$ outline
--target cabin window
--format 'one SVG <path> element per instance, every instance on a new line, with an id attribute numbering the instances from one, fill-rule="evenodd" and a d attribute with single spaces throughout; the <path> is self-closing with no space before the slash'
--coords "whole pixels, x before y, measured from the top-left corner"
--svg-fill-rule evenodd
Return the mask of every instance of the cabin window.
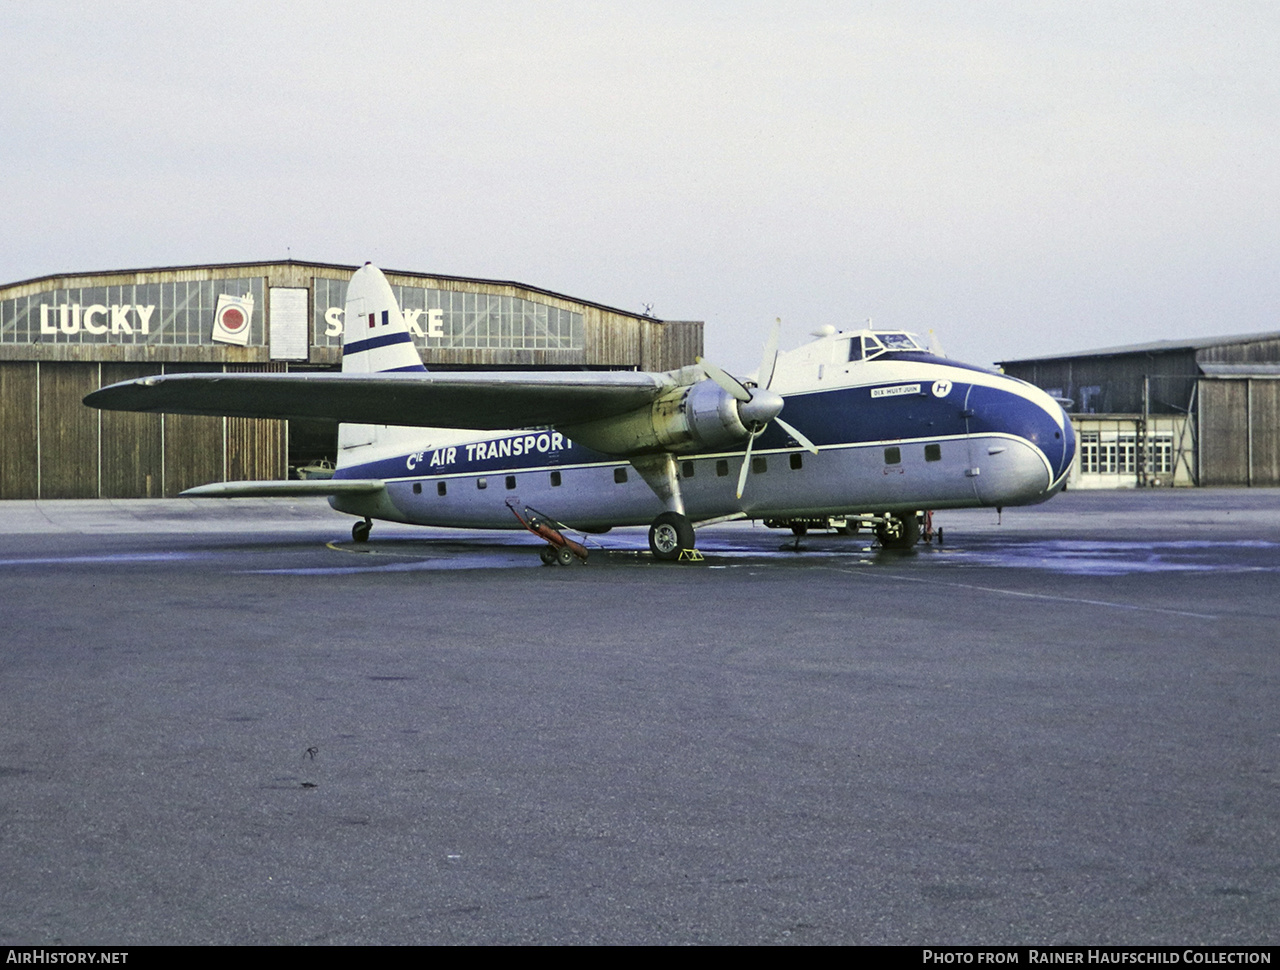
<path id="1" fill-rule="evenodd" d="M 437 485 L 437 490 L 438 496 L 442 497 L 446 495 L 447 491 L 447 483 L 443 481 L 439 481 Z"/>
<path id="2" fill-rule="evenodd" d="M 726 477 L 729 473 L 728 461 L 725 459 L 721 459 L 716 461 L 716 473 L 718 477 Z"/>
<path id="3" fill-rule="evenodd" d="M 559 487 L 562 483 L 561 471 L 552 471 L 550 474 L 550 485 L 553 487 Z"/>
<path id="4" fill-rule="evenodd" d="M 895 446 L 885 448 L 884 453 L 884 459 L 886 464 L 892 465 L 901 463 L 901 453 L 900 448 Z"/>
<path id="5" fill-rule="evenodd" d="M 422 482 L 414 482 L 412 488 L 413 494 L 417 495 L 422 493 Z"/>
<path id="6" fill-rule="evenodd" d="M 933 462 L 941 460 L 941 445 L 936 443 L 926 445 L 924 451 L 926 462 Z"/>
<path id="7" fill-rule="evenodd" d="M 628 481 L 627 468 L 615 468 L 613 475 L 615 483 L 622 484 Z"/>
<path id="8" fill-rule="evenodd" d="M 487 488 L 487 478 L 481 477 L 476 480 L 476 485 L 478 489 L 482 490 Z"/>
<path id="9" fill-rule="evenodd" d="M 762 474 L 767 472 L 767 459 L 762 456 L 754 456 L 752 459 L 752 474 Z"/>
<path id="10" fill-rule="evenodd" d="M 508 490 L 514 490 L 516 487 L 516 477 L 513 475 L 509 475 L 505 477 L 505 488 Z"/>
<path id="11" fill-rule="evenodd" d="M 793 470 L 800 470 L 803 466 L 803 461 L 801 453 L 794 453 L 789 457 L 790 468 Z"/>
<path id="12" fill-rule="evenodd" d="M 693 461 L 683 461 L 681 468 L 681 473 L 684 478 L 688 479 L 694 477 L 695 471 L 695 467 Z"/>

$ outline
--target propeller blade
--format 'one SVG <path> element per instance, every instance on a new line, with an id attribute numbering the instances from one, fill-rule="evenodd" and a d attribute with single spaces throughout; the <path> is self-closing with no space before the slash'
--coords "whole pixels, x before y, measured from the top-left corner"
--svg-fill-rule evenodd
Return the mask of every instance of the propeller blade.
<path id="1" fill-rule="evenodd" d="M 751 401 L 751 394 L 742 383 L 717 366 L 699 356 L 696 361 L 710 379 L 741 403 Z"/>
<path id="2" fill-rule="evenodd" d="M 804 448 L 815 455 L 819 453 L 819 449 L 804 435 L 793 426 L 783 420 L 779 417 L 775 417 L 773 420 Z"/>
<path id="3" fill-rule="evenodd" d="M 740 471 L 737 488 L 737 497 L 740 501 L 743 495 L 750 465 L 754 440 L 759 432 L 752 432 L 749 437 L 746 449 Z"/>
<path id="4" fill-rule="evenodd" d="M 758 382 L 760 386 L 766 389 L 770 388 L 776 364 L 781 324 L 781 318 L 776 318 L 775 323 L 765 347 L 761 365 L 758 375 Z"/>

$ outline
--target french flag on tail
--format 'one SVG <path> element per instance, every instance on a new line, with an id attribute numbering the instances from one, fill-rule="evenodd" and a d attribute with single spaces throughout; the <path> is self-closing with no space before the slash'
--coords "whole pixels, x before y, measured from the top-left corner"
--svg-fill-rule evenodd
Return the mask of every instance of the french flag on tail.
<path id="1" fill-rule="evenodd" d="M 371 263 L 367 263 L 353 275 L 347 289 L 343 342 L 342 372 L 347 373 L 370 373 L 394 371 L 426 371 L 406 325 L 391 287 L 382 272 Z"/>

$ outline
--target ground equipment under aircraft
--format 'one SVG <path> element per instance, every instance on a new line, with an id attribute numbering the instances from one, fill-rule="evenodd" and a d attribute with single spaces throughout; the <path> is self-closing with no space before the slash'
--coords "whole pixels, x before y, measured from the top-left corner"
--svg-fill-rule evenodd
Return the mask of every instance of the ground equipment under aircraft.
<path id="1" fill-rule="evenodd" d="M 507 504 L 516 519 L 531 533 L 546 541 L 547 545 L 540 550 L 540 555 L 544 564 L 570 565 L 576 558 L 585 564 L 588 557 L 588 551 L 586 547 L 563 534 L 564 526 L 527 507 L 522 511 L 513 503 L 508 500 Z"/>

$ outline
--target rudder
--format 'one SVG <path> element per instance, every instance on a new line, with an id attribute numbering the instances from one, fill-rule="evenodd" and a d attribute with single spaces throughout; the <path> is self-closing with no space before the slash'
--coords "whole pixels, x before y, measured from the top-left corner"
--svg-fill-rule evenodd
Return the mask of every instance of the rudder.
<path id="1" fill-rule="evenodd" d="M 347 291 L 343 343 L 342 371 L 346 373 L 372 373 L 394 371 L 426 371 L 390 285 L 381 271 L 371 263 L 366 263 L 352 277 Z"/>

